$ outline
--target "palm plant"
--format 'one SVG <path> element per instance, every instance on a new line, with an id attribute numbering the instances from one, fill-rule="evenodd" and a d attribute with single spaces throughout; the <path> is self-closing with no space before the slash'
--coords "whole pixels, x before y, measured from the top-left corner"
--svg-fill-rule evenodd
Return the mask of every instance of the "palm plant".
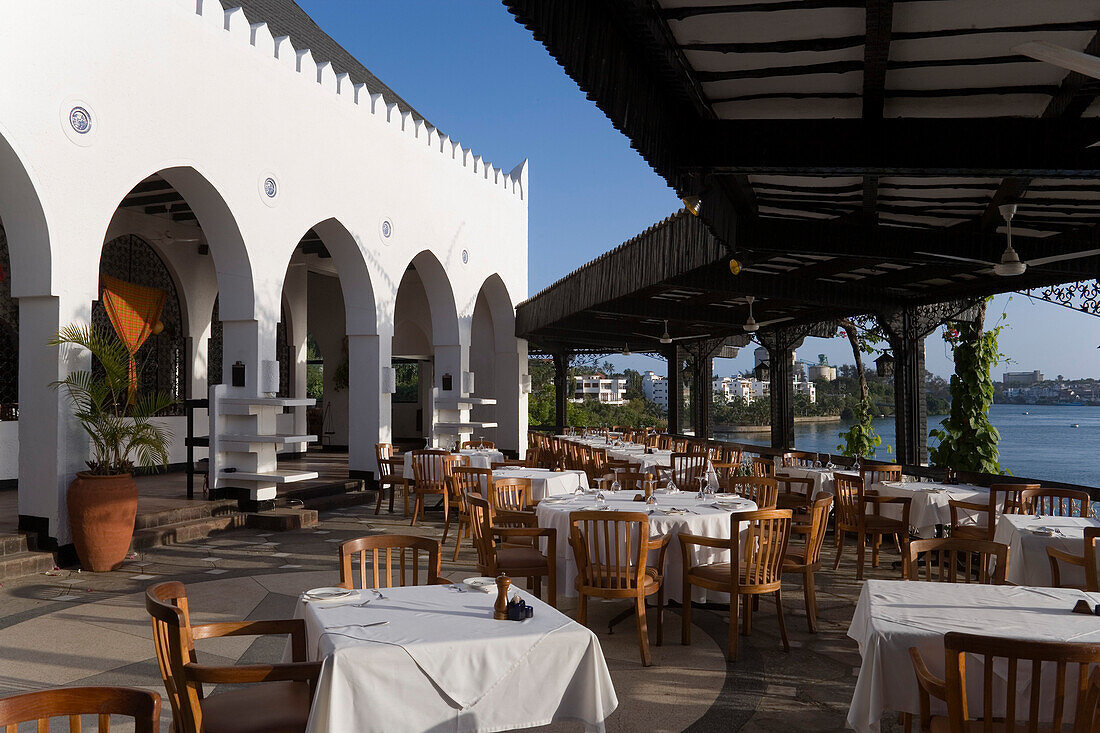
<path id="1" fill-rule="evenodd" d="M 85 349 L 101 364 L 102 370 L 79 370 L 50 385 L 56 388 L 64 388 L 73 406 L 74 414 L 90 437 L 93 447 L 92 458 L 86 462 L 93 475 L 113 475 L 132 473 L 135 463 L 143 467 L 166 466 L 169 459 L 169 447 L 173 436 L 170 430 L 153 422 L 153 418 L 173 405 L 174 401 L 165 393 L 160 391 L 150 394 L 135 394 L 131 388 L 129 352 L 113 330 L 89 325 L 69 325 L 58 332 L 49 344 L 61 347 Z"/>

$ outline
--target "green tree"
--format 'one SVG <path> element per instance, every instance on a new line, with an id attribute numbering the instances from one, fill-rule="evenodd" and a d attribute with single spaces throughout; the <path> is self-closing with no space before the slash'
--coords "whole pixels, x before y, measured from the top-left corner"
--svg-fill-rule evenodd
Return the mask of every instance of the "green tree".
<path id="1" fill-rule="evenodd" d="M 309 363 L 324 360 L 312 334 L 307 334 L 306 396 L 316 399 L 320 404 L 323 400 L 324 394 L 323 363 Z"/>

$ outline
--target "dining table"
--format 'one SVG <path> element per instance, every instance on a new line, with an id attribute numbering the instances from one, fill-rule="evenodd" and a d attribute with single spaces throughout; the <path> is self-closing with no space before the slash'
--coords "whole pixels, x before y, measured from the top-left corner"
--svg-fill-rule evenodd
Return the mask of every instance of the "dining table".
<path id="1" fill-rule="evenodd" d="M 528 496 L 530 501 L 540 501 L 549 497 L 572 495 L 579 489 L 583 491 L 590 489 L 586 472 L 579 470 L 570 470 L 554 471 L 544 468 L 504 467 L 493 470 L 493 478 L 527 479 L 530 483 L 530 490 Z"/>
<path id="2" fill-rule="evenodd" d="M 676 536 L 682 533 L 721 538 L 730 538 L 732 513 L 756 510 L 757 505 L 749 499 L 729 494 L 709 495 L 701 501 L 695 492 L 679 491 L 670 494 L 659 489 L 654 494 L 656 504 L 651 506 L 634 499 L 642 493 L 635 491 L 603 492 L 606 509 L 610 511 L 643 512 L 648 514 L 650 537 L 672 535 L 666 551 L 663 573 L 666 599 L 682 602 L 683 565 L 681 551 Z M 570 532 L 570 513 L 577 511 L 597 509 L 596 497 L 590 494 L 541 501 L 536 509 L 539 527 L 551 527 L 557 529 L 557 588 L 568 597 L 576 597 L 575 581 L 578 571 L 568 539 Z M 694 545 L 690 555 L 694 564 L 730 561 L 730 551 Z M 699 602 L 728 603 L 728 594 L 692 586 L 692 600 Z M 646 560 L 652 566 L 656 566 L 658 551 L 652 550 Z M 748 529 L 741 524 L 742 537 Z"/>
<path id="3" fill-rule="evenodd" d="M 452 455 L 461 456 L 460 465 L 464 465 L 479 468 L 491 468 L 492 463 L 505 461 L 505 456 L 501 451 L 493 449 L 463 449 L 452 451 Z M 413 480 L 415 476 L 413 466 L 413 451 L 404 452 L 403 475 L 405 479 Z"/>
<path id="4" fill-rule="evenodd" d="M 619 704 L 600 644 L 593 632 L 522 589 L 512 587 L 510 597 L 517 595 L 533 610 L 533 616 L 522 621 L 494 620 L 495 586 L 489 593 L 459 583 L 452 585 L 409 586 L 355 591 L 347 598 L 312 601 L 309 592 L 299 598 L 294 616 L 305 620 L 308 659 L 323 662 L 306 733 L 425 731 L 499 731 L 547 725 L 557 721 L 578 721 L 589 730 L 603 731 L 606 718 Z"/>
<path id="5" fill-rule="evenodd" d="M 1019 586 L 871 580 L 864 583 L 847 635 L 857 642 L 862 660 L 847 718 L 848 726 L 860 733 L 879 733 L 881 719 L 886 712 L 920 714 L 918 685 L 908 651 L 911 646 L 917 648 L 931 672 L 942 679 L 945 672 L 944 635 L 949 632 L 982 633 L 1023 641 L 1100 642 L 1100 626 L 1095 615 L 1075 614 L 1070 611 L 1081 598 L 1093 605 L 1100 603 L 1100 595 L 1077 590 Z M 980 671 L 967 675 L 967 695 L 977 705 L 982 698 L 983 676 Z M 932 715 L 943 715 L 947 709 L 940 701 L 932 699 Z M 1018 701 L 1017 710 L 1027 710 L 1027 697 Z M 1052 686 L 1042 685 L 1044 699 L 1052 694 Z M 1022 695 L 1030 695 L 1029 685 L 1022 685 Z M 1054 674 L 1044 669 L 1043 676 L 1048 679 Z"/>
<path id="6" fill-rule="evenodd" d="M 949 484 L 925 480 L 915 481 L 886 481 L 873 483 L 870 488 L 883 496 L 910 497 L 910 526 L 922 539 L 936 537 L 938 527 L 949 525 L 951 521 L 949 501 L 956 500 L 975 503 L 988 504 L 989 488 L 967 484 Z M 887 504 L 882 506 L 882 516 L 902 520 L 902 506 Z M 966 510 L 959 510 L 960 523 L 976 523 L 980 513 Z"/>
<path id="7" fill-rule="evenodd" d="M 835 473 L 845 470 L 838 467 L 814 467 L 788 466 L 776 468 L 776 476 L 780 478 L 785 475 L 794 478 L 810 478 L 813 482 L 813 487 L 810 494 L 811 500 L 815 500 L 823 495 L 835 495 Z"/>
<path id="8" fill-rule="evenodd" d="M 1052 586 L 1051 570 L 1046 548 L 1051 547 L 1079 556 L 1084 554 L 1084 528 L 1089 527 L 1100 527 L 1100 519 L 1092 518 L 1005 514 L 999 517 L 996 527 L 994 540 L 1009 546 L 1009 559 L 1006 577 L 1007 581 L 1016 585 L 1041 586 Z M 1082 567 L 1062 562 L 1060 567 L 1062 585 L 1085 586 L 1085 575 Z"/>

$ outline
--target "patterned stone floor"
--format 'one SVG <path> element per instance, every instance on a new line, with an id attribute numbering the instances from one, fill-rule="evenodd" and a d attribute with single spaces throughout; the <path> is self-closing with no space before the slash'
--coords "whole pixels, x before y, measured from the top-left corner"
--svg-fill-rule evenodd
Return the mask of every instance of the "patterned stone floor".
<path id="1" fill-rule="evenodd" d="M 63 571 L 57 576 L 41 575 L 10 582 L 0 589 L 0 695 L 58 685 L 115 684 L 143 687 L 162 692 L 142 596 L 145 586 L 166 578 L 187 583 L 194 622 L 290 617 L 300 591 L 337 582 L 337 543 L 377 531 L 439 536 L 441 523 L 435 518 L 411 530 L 400 515 L 374 517 L 372 505 L 322 513 L 318 528 L 273 534 L 237 529 L 202 542 L 154 549 L 129 561 L 120 569 L 105 575 Z M 625 621 L 609 636 L 606 622 L 625 606 L 621 603 L 594 603 L 588 618 L 604 649 L 621 704 L 607 722 L 608 731 L 842 731 L 860 658 L 855 644 L 845 635 L 861 585 L 854 581 L 853 557 L 846 557 L 837 573 L 831 570 L 832 547 L 826 547 L 827 568 L 818 574 L 819 632 L 808 634 L 799 579 L 786 583 L 785 604 L 792 649 L 783 653 L 772 601 L 762 600 L 749 637 L 742 637 L 740 660 L 728 665 L 723 657 L 728 613 L 714 610 L 694 611 L 693 645 L 679 644 L 680 614 L 674 609 L 665 613 L 665 646 L 653 648 L 654 667 L 641 668 L 632 621 Z M 199 641 L 200 658 L 214 664 L 274 661 L 282 654 L 283 638 L 234 638 Z M 449 538 L 443 573 L 454 580 L 475 574 L 473 550 L 465 542 L 457 563 L 449 562 L 453 544 Z M 889 562 L 897 557 L 891 550 L 870 577 L 898 578 Z M 563 731 L 581 730 L 579 725 L 563 723 L 548 728 Z M 572 615 L 576 603 L 563 598 L 562 611 Z M 891 721 L 883 721 L 883 731 L 895 729 Z M 171 714 L 165 707 L 165 730 Z M 650 614 L 651 635 L 656 621 Z"/>

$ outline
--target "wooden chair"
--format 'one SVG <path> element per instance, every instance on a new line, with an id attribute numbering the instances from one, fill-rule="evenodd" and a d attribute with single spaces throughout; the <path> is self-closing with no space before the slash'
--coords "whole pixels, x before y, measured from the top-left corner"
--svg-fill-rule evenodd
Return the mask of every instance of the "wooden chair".
<path id="1" fill-rule="evenodd" d="M 1006 483 L 1004 484 L 991 484 L 989 493 L 997 495 L 996 504 L 999 512 L 1003 514 L 1019 514 L 1023 512 L 1023 507 L 1019 497 L 1023 490 L 1038 490 L 1042 488 L 1040 484 L 1018 484 Z"/>
<path id="2" fill-rule="evenodd" d="M 797 511 L 806 509 L 813 503 L 814 479 L 807 477 L 794 477 L 778 474 L 774 477 L 778 487 L 778 493 L 776 507 L 781 508 L 787 508 Z"/>
<path id="3" fill-rule="evenodd" d="M 782 607 L 781 578 L 791 527 L 791 510 L 768 509 L 731 514 L 730 538 L 714 538 L 682 533 L 678 535 L 682 553 L 683 571 L 682 644 L 690 645 L 691 585 L 730 594 L 730 606 L 728 641 L 728 660 L 735 661 L 737 657 L 737 626 L 739 618 L 738 601 L 743 601 L 743 624 L 741 633 L 747 635 L 751 632 L 752 597 L 774 592 L 781 637 L 786 652 L 790 650 Z M 690 552 L 693 547 L 704 547 L 730 551 L 731 562 L 694 565 Z M 745 538 L 741 539 L 740 524 L 748 524 Z"/>
<path id="4" fill-rule="evenodd" d="M 445 544 L 449 521 L 449 493 L 448 480 L 453 468 L 461 458 L 442 449 L 414 450 L 412 455 L 414 474 L 414 483 L 413 490 L 415 497 L 412 520 L 409 526 L 415 526 L 418 518 L 422 518 L 425 508 L 425 497 L 433 495 L 441 496 L 444 515 L 444 531 L 443 540 Z"/>
<path id="5" fill-rule="evenodd" d="M 451 474 L 448 480 L 450 505 L 457 509 L 458 521 L 458 528 L 456 532 L 455 546 L 452 561 L 457 561 L 458 555 L 463 537 L 470 536 L 470 519 L 468 505 L 466 498 L 470 493 L 484 494 L 487 487 L 492 485 L 493 479 L 493 469 L 476 468 L 456 465 L 451 470 Z"/>
<path id="6" fill-rule="evenodd" d="M 950 523 L 950 534 L 951 538 L 993 541 L 995 535 L 998 512 L 997 506 L 999 498 L 997 493 L 990 491 L 986 502 L 949 499 Z"/>
<path id="7" fill-rule="evenodd" d="M 1083 517 L 1089 517 L 1091 513 L 1090 508 L 1090 497 L 1087 492 L 1067 489 L 1050 488 L 1026 489 L 1020 492 L 1020 500 L 1023 514 L 1040 514 L 1044 516 Z"/>
<path id="8" fill-rule="evenodd" d="M 861 467 L 860 474 L 865 486 L 869 488 L 874 484 L 889 481 L 899 482 L 903 480 L 903 467 L 896 464 L 874 464 Z"/>
<path id="9" fill-rule="evenodd" d="M 1005 583 L 1009 558 L 1007 545 L 983 539 L 966 539 L 953 536 L 949 538 L 923 539 L 910 541 L 907 560 L 908 567 L 908 580 L 915 581 L 992 584 L 1001 585 Z M 922 566 L 925 572 L 921 574 Z"/>
<path id="10" fill-rule="evenodd" d="M 487 577 L 495 577 L 503 573 L 515 578 L 525 577 L 537 596 L 556 608 L 557 584 L 556 580 L 557 556 L 556 548 L 557 536 L 555 528 L 540 528 L 533 513 L 500 512 L 510 526 L 501 526 L 497 519 L 498 514 L 484 497 L 471 494 L 468 499 L 474 543 L 478 553 L 478 572 Z M 547 577 L 547 596 L 543 597 L 541 591 L 541 577 Z M 537 546 L 543 538 L 547 544 L 547 555 L 542 555 Z"/>
<path id="11" fill-rule="evenodd" d="M 1072 588 L 1094 592 L 1100 592 L 1100 580 L 1098 576 L 1096 548 L 1096 540 L 1100 535 L 1100 528 L 1096 527 L 1084 527 L 1083 551 L 1081 555 L 1066 552 L 1051 546 L 1045 547 L 1051 573 L 1052 587 L 1063 588 Z M 1082 568 L 1085 576 L 1085 581 L 1084 585 L 1064 582 L 1061 564 Z"/>
<path id="12" fill-rule="evenodd" d="M 537 463 L 530 461 L 530 455 L 528 459 L 505 459 L 501 461 L 495 461 L 491 462 L 490 467 L 493 470 L 504 468 L 526 468 L 537 467 Z"/>
<path id="13" fill-rule="evenodd" d="M 666 434 L 661 434 L 657 436 L 656 446 L 658 450 L 669 451 L 673 450 L 673 442 L 671 437 Z"/>
<path id="14" fill-rule="evenodd" d="M 903 579 L 907 574 L 907 564 L 903 561 L 908 555 L 911 497 L 885 497 L 865 494 L 863 478 L 850 474 L 836 473 L 834 479 L 836 502 L 836 556 L 833 569 L 837 570 L 844 548 L 846 533 L 851 532 L 857 534 L 857 563 L 856 580 L 862 580 L 865 561 L 865 546 L 868 535 L 873 539 L 872 560 L 873 568 L 878 566 L 879 541 L 883 535 L 899 535 L 904 546 L 902 569 Z M 901 505 L 903 515 L 901 520 L 881 516 L 881 507 L 890 504 Z M 873 509 L 869 515 L 867 509 Z"/>
<path id="15" fill-rule="evenodd" d="M 706 453 L 672 453 L 671 462 L 673 478 L 679 487 L 686 489 L 697 489 L 697 479 L 706 475 L 708 459 Z"/>
<path id="16" fill-rule="evenodd" d="M 816 459 L 816 453 L 797 451 L 792 451 L 783 454 L 781 460 L 783 467 L 795 467 L 812 468 Z"/>
<path id="17" fill-rule="evenodd" d="M 156 693 L 127 687 L 69 687 L 43 690 L 16 695 L 0 699 L 0 727 L 10 733 L 17 733 L 20 723 L 35 722 L 39 732 L 55 729 L 48 724 L 51 718 L 69 717 L 69 733 L 81 733 L 81 715 L 96 715 L 98 732 L 106 733 L 110 732 L 110 716 L 133 717 L 135 733 L 159 733 L 161 697 Z"/>
<path id="18" fill-rule="evenodd" d="M 1094 733 L 1100 730 L 1100 667 L 1094 668 L 1089 680 L 1088 690 L 1083 704 L 1077 712 L 1075 722 L 1074 733 Z"/>
<path id="19" fill-rule="evenodd" d="M 776 473 L 774 459 L 770 457 L 760 456 L 754 456 L 752 459 L 752 465 L 753 475 L 759 477 L 774 477 Z"/>
<path id="20" fill-rule="evenodd" d="M 379 515 L 386 487 L 390 487 L 389 512 L 393 512 L 394 495 L 398 485 L 404 489 L 404 516 L 408 516 L 408 482 L 404 477 L 404 461 L 402 457 L 395 456 L 392 444 L 388 443 L 377 443 L 375 447 L 378 470 L 376 481 L 378 488 L 378 495 L 375 513 Z"/>
<path id="21" fill-rule="evenodd" d="M 798 573 L 802 574 L 808 629 L 812 633 L 817 631 L 816 618 L 817 609 L 816 600 L 815 573 L 821 566 L 820 555 L 825 539 L 826 530 L 833 502 L 833 496 L 825 495 L 815 501 L 810 509 L 810 522 L 804 525 L 792 525 L 791 534 L 804 536 L 804 544 L 795 547 L 789 543 L 783 560 L 782 573 Z"/>
<path id="22" fill-rule="evenodd" d="M 358 566 L 359 588 L 387 588 L 395 586 L 393 572 L 395 549 L 399 573 L 397 586 L 420 585 L 421 569 L 421 558 L 423 553 L 426 581 L 427 585 L 451 583 L 441 576 L 441 542 L 430 538 L 404 535 L 383 534 L 363 537 L 343 542 L 340 546 L 340 587 L 354 590 L 356 577 L 354 565 Z M 368 585 L 367 566 L 368 553 L 371 558 L 371 577 L 374 585 Z"/>
<path id="23" fill-rule="evenodd" d="M 240 731 L 244 733 L 267 731 L 304 731 L 309 717 L 311 703 L 321 669 L 321 662 L 306 662 L 306 621 L 299 619 L 229 622 L 191 626 L 185 586 L 181 582 L 169 581 L 150 586 L 146 592 L 146 608 L 152 619 L 153 635 L 158 663 L 168 698 L 172 707 L 176 733 L 200 733 L 212 731 Z M 215 666 L 198 663 L 193 640 L 216 637 L 290 634 L 293 663 Z M 210 697 L 204 695 L 203 684 L 250 685 Z"/>
<path id="24" fill-rule="evenodd" d="M 495 444 L 493 441 L 481 439 L 465 441 L 461 444 L 461 449 L 476 449 L 480 448 L 487 449 L 495 449 Z"/>
<path id="25" fill-rule="evenodd" d="M 945 678 L 941 679 L 932 674 L 915 646 L 909 649 L 919 689 L 921 731 L 940 730 L 961 733 L 967 731 L 1063 731 L 1065 722 L 1064 715 L 1065 702 L 1078 713 L 1086 709 L 1091 693 L 1089 666 L 1100 663 L 1100 644 L 1081 642 L 1055 642 L 1033 641 L 949 632 L 944 636 L 945 658 Z M 982 686 L 971 680 L 971 690 L 984 689 L 980 705 L 970 706 L 967 691 L 967 656 L 983 679 Z M 932 697 L 947 701 L 947 719 L 930 715 Z M 1039 689 L 1050 690 L 1049 703 L 1045 703 Z M 1042 686 L 1031 671 L 1041 667 Z M 1009 701 L 1002 710 L 994 706 L 998 701 Z M 1007 674 L 993 672 L 994 668 L 1007 670 Z M 1087 721 L 1090 717 L 1087 711 L 1080 715 Z M 1088 725 L 1084 730 L 1096 730 Z"/>
<path id="26" fill-rule="evenodd" d="M 570 513 L 570 543 L 578 570 L 576 585 L 578 595 L 577 622 L 587 626 L 588 597 L 634 600 L 640 650 L 643 666 L 651 666 L 645 599 L 656 593 L 658 621 L 656 639 L 657 647 L 663 644 L 664 587 L 663 582 L 664 558 L 671 535 L 650 538 L 648 515 L 643 512 L 605 511 L 579 511 Z M 657 563 L 653 566 L 648 565 L 649 551 L 657 551 Z"/>
<path id="27" fill-rule="evenodd" d="M 647 485 L 653 485 L 654 481 L 653 474 L 646 472 L 624 471 L 618 471 L 615 475 L 623 491 L 645 491 Z"/>
<path id="28" fill-rule="evenodd" d="M 773 509 L 777 507 L 778 495 L 778 481 L 775 477 L 770 478 L 751 476 L 736 476 L 727 480 L 722 488 L 725 492 L 738 494 L 755 502 L 758 509 Z"/>
<path id="29" fill-rule="evenodd" d="M 531 479 L 519 478 L 497 478 L 492 481 L 487 492 L 487 498 L 495 512 L 524 512 L 529 510 L 531 506 Z"/>
<path id="30" fill-rule="evenodd" d="M 688 453 L 691 445 L 689 440 L 685 438 L 673 438 L 671 444 L 670 450 L 675 453 Z"/>

